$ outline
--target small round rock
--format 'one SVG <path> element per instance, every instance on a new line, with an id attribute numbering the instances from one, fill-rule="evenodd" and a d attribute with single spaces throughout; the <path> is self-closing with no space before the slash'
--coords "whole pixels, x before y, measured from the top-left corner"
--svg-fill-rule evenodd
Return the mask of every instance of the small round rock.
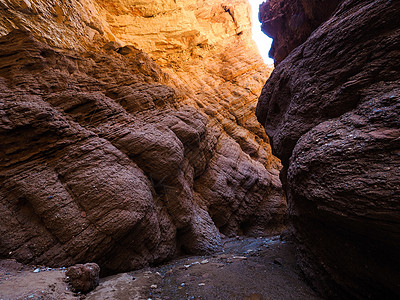
<path id="1" fill-rule="evenodd" d="M 73 291 L 76 292 L 86 293 L 89 292 L 99 285 L 99 279 L 100 267 L 95 263 L 88 263 L 86 264 L 78 264 L 68 268 L 67 272 L 65 273 L 67 280 L 71 286 Z"/>

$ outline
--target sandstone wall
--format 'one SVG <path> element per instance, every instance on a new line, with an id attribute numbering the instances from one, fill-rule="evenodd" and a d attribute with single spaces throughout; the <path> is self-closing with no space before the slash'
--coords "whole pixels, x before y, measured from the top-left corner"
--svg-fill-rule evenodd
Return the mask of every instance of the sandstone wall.
<path id="1" fill-rule="evenodd" d="M 262 86 L 273 68 L 264 64 L 251 37 L 251 26 L 249 5 L 246 0 L 224 1 L 217 0 L 209 1 L 168 1 L 164 2 L 144 1 L 114 1 L 112 6 L 108 1 L 98 1 L 99 10 L 118 40 L 144 50 L 169 76 L 169 84 L 175 86 L 184 99 L 176 105 L 190 105 L 204 112 L 220 125 L 222 130 L 236 141 L 248 155 L 266 165 L 278 166 L 278 161 L 271 155 L 268 138 L 254 116 L 256 102 Z"/>
<path id="2" fill-rule="evenodd" d="M 45 42 L 46 44 L 60 48 L 68 48 L 82 51 L 90 47 L 98 48 L 108 40 L 116 40 L 111 32 L 107 27 L 107 23 L 100 16 L 94 2 L 90 0 L 84 0 L 80 1 L 72 0 L 65 0 L 61 1 L 55 0 L 4 0 L 0 2 L 1 17 L 0 22 L 0 34 L 4 35 L 10 32 L 14 29 L 24 29 L 29 31 L 37 38 Z"/>
<path id="3" fill-rule="evenodd" d="M 180 253 L 201 253 L 219 250 L 221 235 L 277 233 L 284 227 L 286 204 L 278 177 L 280 162 L 271 155 L 268 138 L 254 116 L 257 95 L 270 71 L 262 62 L 250 38 L 248 8 L 246 1 L 156 1 L 8 1 L 1 1 L 0 40 L 1 143 L 0 160 L 1 200 L 0 255 L 24 262 L 59 266 L 90 261 L 98 262 L 104 272 L 123 271 L 166 260 Z"/>
<path id="4" fill-rule="evenodd" d="M 274 153 L 282 159 L 283 169 L 281 175 L 288 197 L 288 209 L 294 229 L 299 249 L 299 264 L 304 272 L 318 289 L 333 298 L 384 299 L 398 298 L 400 294 L 399 252 L 400 248 L 400 189 L 399 155 L 400 143 L 400 80 L 400 29 L 400 1 L 364 1 L 346 0 L 339 8 L 335 14 L 313 32 L 303 44 L 293 50 L 276 68 L 263 89 L 257 108 L 257 116 L 271 138 Z M 315 10 L 326 8 L 316 5 Z"/>

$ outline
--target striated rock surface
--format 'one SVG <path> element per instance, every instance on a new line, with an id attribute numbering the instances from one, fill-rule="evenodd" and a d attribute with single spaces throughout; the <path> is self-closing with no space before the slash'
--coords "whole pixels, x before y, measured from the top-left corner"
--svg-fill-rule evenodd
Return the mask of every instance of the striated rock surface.
<path id="1" fill-rule="evenodd" d="M 295 48 L 304 42 L 312 32 L 316 28 L 329 17 L 343 0 L 291 0 L 287 1 L 277 0 L 270 0 L 263 3 L 260 7 L 259 17 L 262 24 L 262 31 L 273 39 L 273 41 L 269 56 L 274 59 L 275 67 Z"/>
<path id="2" fill-rule="evenodd" d="M 289 212 L 299 247 L 299 265 L 317 288 L 329 297 L 368 299 L 394 299 L 400 296 L 399 252 L 400 248 L 400 82 L 400 20 L 396 17 L 400 12 L 400 1 L 360 1 L 348 0 L 343 2 L 338 11 L 315 31 L 303 44 L 292 51 L 289 55 L 275 70 L 264 87 L 257 108 L 257 116 L 271 138 L 274 153 L 281 158 L 284 167 L 281 174 L 288 197 Z"/>
<path id="3" fill-rule="evenodd" d="M 218 0 L 202 1 L 174 1 L 156 3 L 152 1 L 116 1 L 111 7 L 107 1 L 98 1 L 100 14 L 104 16 L 115 35 L 123 43 L 132 44 L 148 53 L 162 68 L 168 74 L 169 83 L 176 87 L 183 99 L 175 105 L 189 105 L 207 114 L 212 124 L 222 132 L 217 147 L 222 149 L 217 151 L 203 179 L 196 182 L 194 187 L 202 203 L 212 203 L 209 209 L 213 219 L 217 219 L 225 234 L 232 234 L 242 227 L 244 232 L 259 231 L 263 226 L 265 217 L 282 211 L 283 205 L 275 206 L 269 213 L 262 208 L 255 219 L 244 217 L 235 220 L 238 209 L 246 216 L 247 205 L 239 209 L 238 205 L 242 200 L 252 198 L 257 204 L 265 197 L 262 188 L 256 194 L 246 195 L 247 188 L 241 187 L 271 179 L 275 186 L 280 186 L 275 169 L 280 169 L 280 162 L 271 154 L 269 139 L 255 117 L 255 108 L 262 86 L 272 70 L 264 64 L 251 37 L 251 24 L 248 0 L 222 1 Z M 281 196 L 279 192 L 269 198 L 279 202 Z M 235 176 L 235 169 L 250 171 Z M 224 182 L 219 179 L 227 174 L 233 174 Z M 214 192 L 203 192 L 213 186 Z M 267 204 L 266 210 L 271 210 L 271 205 Z M 130 14 L 133 6 L 136 14 Z M 270 171 L 265 172 L 265 167 Z"/>
<path id="4" fill-rule="evenodd" d="M 257 94 L 269 72 L 250 41 L 248 7 L 245 1 L 236 1 L 239 11 L 221 1 L 184 3 L 144 1 L 65 1 L 58 5 L 45 1 L 10 1 L 0 3 L 3 17 L 0 21 L 0 89 L 1 98 L 0 133 L 2 143 L 0 147 L 0 215 L 3 221 L 0 227 L 0 256 L 28 263 L 63 266 L 91 261 L 99 264 L 103 273 L 131 270 L 152 263 L 158 263 L 182 253 L 210 253 L 220 248 L 220 235 L 277 233 L 284 227 L 286 203 L 278 177 L 280 162 L 271 155 L 268 138 L 254 116 Z M 167 42 L 187 36 L 177 29 L 178 25 L 208 36 L 208 42 L 190 44 L 175 49 L 156 42 L 154 49 L 145 45 L 162 40 L 157 32 L 165 32 Z M 119 29 L 125 27 L 121 16 L 129 17 L 132 24 L 142 23 L 125 34 Z M 151 28 L 158 37 L 154 40 L 144 33 Z M 178 17 L 167 22 L 158 18 L 170 15 Z"/>
<path id="5" fill-rule="evenodd" d="M 73 49 L 82 51 L 90 47 L 100 48 L 108 40 L 114 41 L 116 39 L 108 28 L 106 22 L 102 20 L 93 1 L 89 0 L 65 0 L 61 1 L 35 0 L 5 0 L 0 3 L 1 18 L 0 19 L 0 35 L 4 35 L 9 33 L 15 29 L 28 30 L 36 37 L 43 41 L 50 46 Z"/>
<path id="6" fill-rule="evenodd" d="M 108 1 L 97 1 L 100 14 L 106 19 L 115 36 L 124 44 L 132 45 L 145 51 L 169 76 L 169 84 L 175 86 L 183 99 L 175 105 L 190 105 L 208 115 L 222 131 L 233 139 L 243 151 L 256 160 L 267 166 L 279 167 L 279 162 L 271 154 L 268 138 L 254 116 L 256 103 L 264 83 L 273 68 L 264 64 L 251 37 L 251 24 L 248 0 L 223 1 L 219 0 L 203 1 L 196 0 L 186 1 L 127 1 L 115 0 L 111 6 Z"/>

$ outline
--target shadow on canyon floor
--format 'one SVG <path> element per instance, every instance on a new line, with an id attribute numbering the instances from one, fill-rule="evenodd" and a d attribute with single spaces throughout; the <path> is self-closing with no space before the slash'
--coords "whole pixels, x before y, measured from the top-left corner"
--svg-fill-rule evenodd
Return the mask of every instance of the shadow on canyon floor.
<path id="1" fill-rule="evenodd" d="M 39 269 L 24 267 L 17 270 L 18 264 L 0 263 L 0 290 L 2 299 L 150 299 L 175 300 L 186 299 L 207 300 L 228 299 L 252 300 L 281 299 L 320 299 L 306 284 L 302 279 L 295 263 L 294 248 L 290 241 L 284 241 L 276 236 L 268 238 L 231 238 L 224 240 L 224 250 L 214 255 L 206 256 L 190 256 L 178 259 L 164 265 L 116 275 L 101 279 L 100 284 L 95 290 L 85 296 L 74 294 L 70 291 L 68 285 L 63 281 L 64 275 L 62 270 L 51 270 L 41 269 L 35 273 Z"/>

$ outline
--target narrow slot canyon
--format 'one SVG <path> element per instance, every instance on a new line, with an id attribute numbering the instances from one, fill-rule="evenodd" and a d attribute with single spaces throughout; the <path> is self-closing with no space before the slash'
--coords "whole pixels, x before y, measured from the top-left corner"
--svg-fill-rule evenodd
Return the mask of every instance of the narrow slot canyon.
<path id="1" fill-rule="evenodd" d="M 400 65 L 400 2 L 383 0 L 269 0 L 251 9 L 248 0 L 164 0 L 160 1 L 114 0 L 6 0 L 0 2 L 0 282 L 0 299 L 200 299 L 395 299 L 400 297 Z M 257 9 L 262 31 L 274 40 L 269 54 L 275 66 L 265 63 L 252 36 L 251 10 Z"/>

